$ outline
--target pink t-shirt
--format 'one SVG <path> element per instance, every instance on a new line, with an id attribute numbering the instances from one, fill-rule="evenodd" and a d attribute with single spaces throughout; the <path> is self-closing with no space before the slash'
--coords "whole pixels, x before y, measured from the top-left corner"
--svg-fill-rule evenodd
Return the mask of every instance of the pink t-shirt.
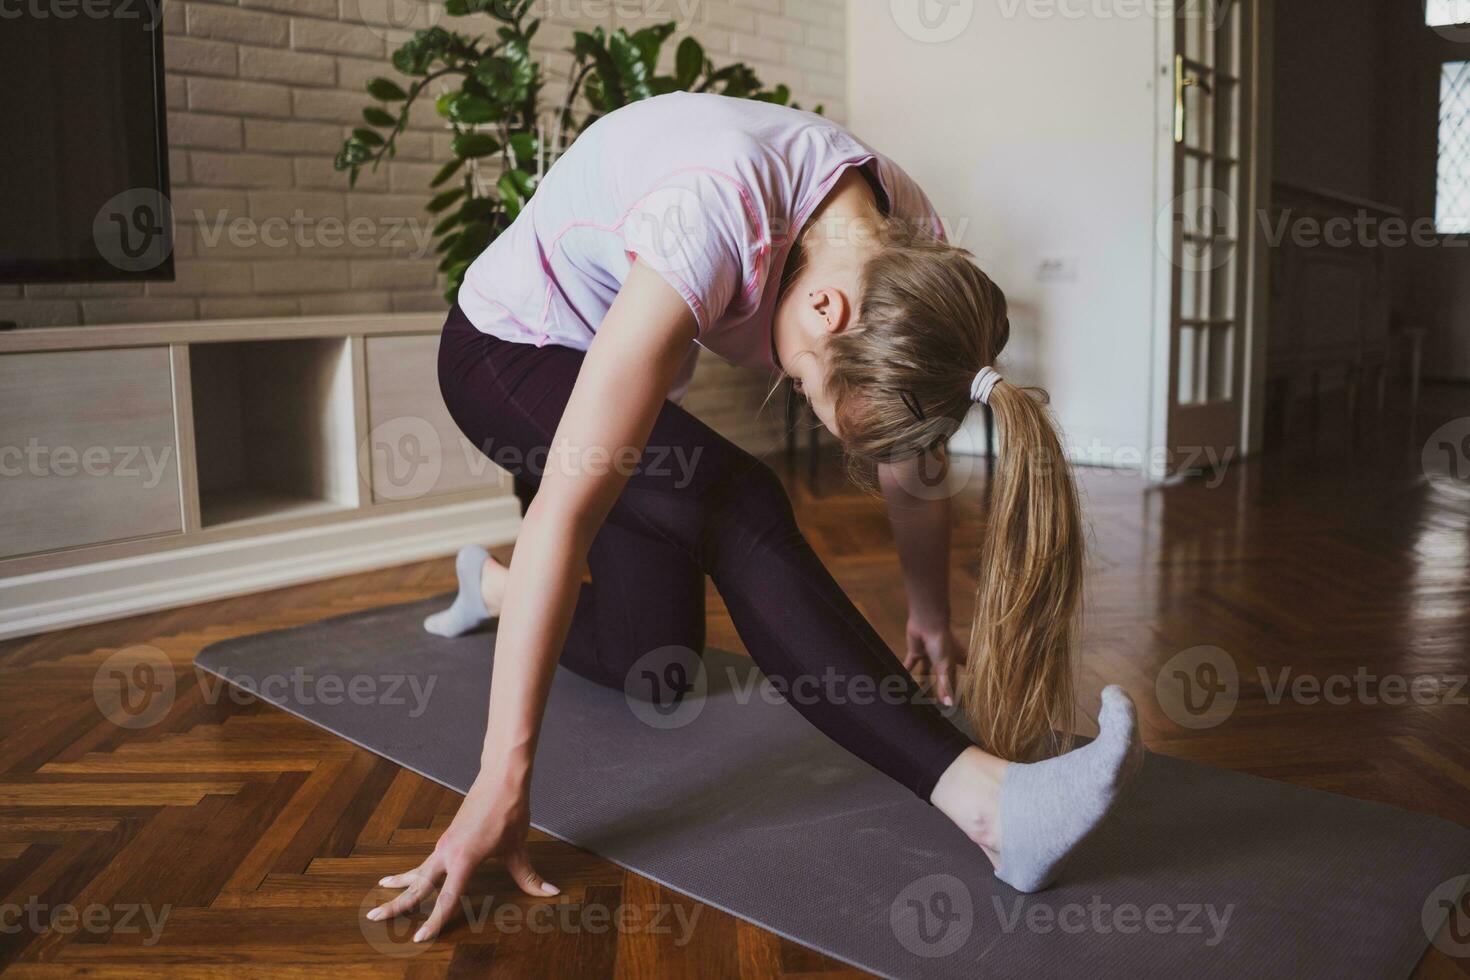
<path id="1" fill-rule="evenodd" d="M 549 168 L 532 200 L 508 229 L 468 268 L 457 301 L 479 330 L 506 340 L 586 350 L 627 275 L 635 256 L 660 273 L 686 300 L 698 323 L 698 338 L 669 395 L 679 401 L 692 374 L 699 346 L 737 365 L 773 371 L 770 328 L 782 271 L 794 237 L 845 169 L 867 164 L 887 195 L 889 212 L 943 236 L 938 218 L 924 193 L 900 168 L 833 122 L 818 115 L 761 102 L 708 94 L 673 93 L 630 104 L 597 121 Z"/>

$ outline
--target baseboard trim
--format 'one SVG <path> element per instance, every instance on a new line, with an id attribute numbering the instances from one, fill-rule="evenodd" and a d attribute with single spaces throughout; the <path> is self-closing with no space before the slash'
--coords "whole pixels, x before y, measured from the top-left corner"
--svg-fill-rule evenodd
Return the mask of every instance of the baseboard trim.
<path id="1" fill-rule="evenodd" d="M 520 523 L 518 500 L 509 496 L 384 515 L 104 561 L 0 579 L 0 639 L 7 639 L 369 570 L 451 554 L 468 541 L 490 546 L 513 541 Z"/>

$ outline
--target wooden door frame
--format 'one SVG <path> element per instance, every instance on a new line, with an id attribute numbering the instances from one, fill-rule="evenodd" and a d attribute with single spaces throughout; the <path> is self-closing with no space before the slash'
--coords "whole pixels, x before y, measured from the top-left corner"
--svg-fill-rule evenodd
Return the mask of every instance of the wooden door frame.
<path id="1" fill-rule="evenodd" d="M 1238 247 L 1247 251 L 1239 265 L 1245 293 L 1239 326 L 1243 332 L 1240 398 L 1242 419 L 1240 443 L 1242 457 L 1261 451 L 1264 427 L 1266 358 L 1268 330 L 1270 253 L 1265 224 L 1259 217 L 1270 202 L 1273 147 L 1271 138 L 1274 0 L 1231 0 L 1251 4 L 1244 17 L 1248 20 L 1249 94 L 1242 102 L 1239 122 L 1247 152 L 1241 163 L 1241 187 L 1247 191 Z M 1168 466 L 1172 343 L 1173 262 L 1166 249 L 1156 247 L 1153 282 L 1149 416 L 1147 427 L 1151 446 L 1145 475 L 1158 482 L 1175 479 Z M 1170 207 L 1177 192 L 1174 183 L 1174 84 L 1175 26 L 1172 16 L 1156 19 L 1155 64 L 1156 93 L 1154 218 Z"/>

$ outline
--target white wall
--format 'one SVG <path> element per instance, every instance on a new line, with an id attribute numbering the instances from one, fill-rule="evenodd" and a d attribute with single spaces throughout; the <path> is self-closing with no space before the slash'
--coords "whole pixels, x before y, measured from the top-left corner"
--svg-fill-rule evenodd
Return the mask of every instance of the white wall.
<path id="1" fill-rule="evenodd" d="M 848 122 L 855 132 L 898 161 L 925 188 L 957 243 L 969 248 L 1006 293 L 1011 307 L 1012 340 L 1001 360 L 1003 373 L 1047 387 L 1076 457 L 1103 463 L 1129 465 L 1148 448 L 1154 288 L 1156 22 L 1140 10 L 1151 5 L 1029 0 L 953 0 L 947 5 L 920 0 L 849 0 Z M 915 5 L 949 13 L 948 32 L 970 19 L 950 41 L 920 40 L 926 30 L 900 21 Z M 1040 263 L 1053 255 L 1075 261 L 1075 280 L 1039 282 Z"/>

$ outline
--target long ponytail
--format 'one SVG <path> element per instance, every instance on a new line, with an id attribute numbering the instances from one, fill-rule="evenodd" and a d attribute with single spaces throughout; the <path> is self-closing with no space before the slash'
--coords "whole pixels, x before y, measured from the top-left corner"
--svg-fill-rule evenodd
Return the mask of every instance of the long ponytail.
<path id="1" fill-rule="evenodd" d="M 1012 761 L 1025 761 L 1063 750 L 1069 745 L 1074 711 L 1073 647 L 1082 598 L 1084 547 L 1078 495 L 1042 390 L 1023 388 L 1001 381 L 988 396 L 998 431 L 997 479 L 992 488 L 990 522 L 983 543 L 975 616 L 970 639 L 970 668 L 962 698 L 979 744 L 991 753 Z"/>
<path id="2" fill-rule="evenodd" d="M 983 548 L 968 680 L 962 686 L 962 699 L 980 745 L 998 756 L 1019 762 L 1063 747 L 1074 712 L 1072 650 L 1082 595 L 1083 537 L 1077 493 L 1042 391 L 1001 382 L 988 395 L 999 429 L 998 479 L 992 489 L 991 523 Z M 857 461 L 895 461 L 944 444 L 972 411 L 971 386 L 978 368 L 994 364 L 1010 336 L 1005 294 L 975 264 L 967 251 L 926 237 L 906 234 L 901 224 L 890 219 L 883 224 L 884 247 L 864 266 L 858 322 L 828 339 L 828 385 L 844 445 Z"/>

